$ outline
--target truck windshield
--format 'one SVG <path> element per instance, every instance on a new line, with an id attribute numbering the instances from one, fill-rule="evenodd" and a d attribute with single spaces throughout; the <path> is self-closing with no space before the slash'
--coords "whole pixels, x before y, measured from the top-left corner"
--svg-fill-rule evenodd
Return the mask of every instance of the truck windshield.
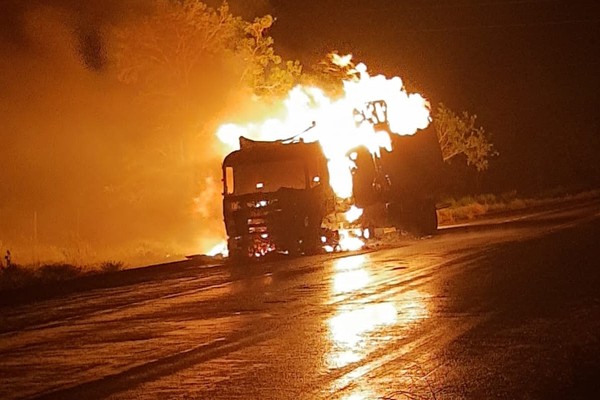
<path id="1" fill-rule="evenodd" d="M 282 188 L 301 189 L 306 189 L 306 173 L 304 163 L 299 160 L 282 160 L 238 165 L 233 167 L 233 188 L 228 188 L 227 192 L 237 195 L 241 195 L 251 193 L 270 192 L 274 192 Z"/>

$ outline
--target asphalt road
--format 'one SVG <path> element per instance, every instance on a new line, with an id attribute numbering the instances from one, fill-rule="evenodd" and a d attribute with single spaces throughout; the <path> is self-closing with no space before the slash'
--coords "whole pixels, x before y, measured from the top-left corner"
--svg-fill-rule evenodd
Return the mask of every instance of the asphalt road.
<path id="1" fill-rule="evenodd" d="M 575 205 L 443 229 L 433 237 L 403 241 L 399 246 L 354 254 L 317 256 L 241 267 L 216 266 L 207 268 L 173 266 L 149 278 L 82 291 L 73 291 L 48 299 L 0 308 L 0 398 L 135 399 L 462 399 L 507 398 L 529 399 L 600 398 L 600 264 L 598 260 L 600 229 L 600 202 L 596 200 Z"/>

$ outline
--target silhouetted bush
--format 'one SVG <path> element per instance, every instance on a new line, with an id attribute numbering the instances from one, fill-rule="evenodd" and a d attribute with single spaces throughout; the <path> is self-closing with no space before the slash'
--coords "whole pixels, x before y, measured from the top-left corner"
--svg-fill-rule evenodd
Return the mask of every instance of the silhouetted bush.
<path id="1" fill-rule="evenodd" d="M 0 269 L 0 291 L 12 289 L 16 289 L 39 284 L 51 284 L 55 282 L 62 282 L 74 279 L 84 275 L 96 275 L 114 272 L 124 269 L 125 265 L 122 261 L 107 261 L 100 264 L 96 264 L 92 266 L 82 267 L 68 263 L 55 263 L 38 266 L 29 265 L 24 266 L 13 264 L 11 266 Z"/>
<path id="2" fill-rule="evenodd" d="M 37 277 L 43 282 L 63 281 L 72 279 L 82 274 L 82 269 L 74 265 L 65 263 L 56 263 L 41 266 L 36 272 Z"/>
<path id="3" fill-rule="evenodd" d="M 114 272 L 118 271 L 123 269 L 124 265 L 124 263 L 120 261 L 107 261 L 100 264 L 100 271 L 105 273 Z"/>
<path id="4" fill-rule="evenodd" d="M 35 271 L 29 268 L 21 266 L 17 264 L 11 264 L 11 266 L 7 267 L 0 270 L 0 290 L 22 287 L 35 280 Z"/>

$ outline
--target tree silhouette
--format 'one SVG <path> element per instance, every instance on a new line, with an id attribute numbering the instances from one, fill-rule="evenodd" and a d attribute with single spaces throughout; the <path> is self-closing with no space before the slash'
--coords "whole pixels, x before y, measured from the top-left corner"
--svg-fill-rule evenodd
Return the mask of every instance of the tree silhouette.
<path id="1" fill-rule="evenodd" d="M 489 159 L 498 154 L 490 140 L 490 135 L 486 133 L 483 127 L 477 127 L 476 122 L 477 116 L 464 111 L 461 115 L 455 113 L 442 103 L 440 103 L 432 115 L 433 123 L 441 148 L 444 161 L 448 162 L 455 157 L 461 154 L 465 156 L 468 165 L 473 165 L 479 171 L 483 171 L 487 169 L 489 165 Z"/>

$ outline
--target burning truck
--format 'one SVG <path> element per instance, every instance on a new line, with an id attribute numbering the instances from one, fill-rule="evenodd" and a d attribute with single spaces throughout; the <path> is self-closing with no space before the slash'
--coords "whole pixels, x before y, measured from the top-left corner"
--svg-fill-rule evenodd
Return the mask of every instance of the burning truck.
<path id="1" fill-rule="evenodd" d="M 223 212 L 227 236 L 227 247 L 231 258 L 258 258 L 272 253 L 307 254 L 344 247 L 344 240 L 350 239 L 361 246 L 374 228 L 391 226 L 421 234 L 430 234 L 438 228 L 435 202 L 438 195 L 442 157 L 436 135 L 429 127 L 429 104 L 420 95 L 406 93 L 399 78 L 371 77 L 362 63 L 356 67 L 358 77 L 344 81 L 345 95 L 333 101 L 317 88 L 295 87 L 285 101 L 286 111 L 282 117 L 269 119 L 260 124 L 222 126 L 217 134 L 222 141 L 237 149 L 225 157 L 223 164 Z M 341 211 L 348 211 L 351 205 L 355 215 L 342 222 L 339 217 Z M 303 132 L 286 140 L 285 132 Z M 302 130 L 311 121 L 311 128 Z"/>

